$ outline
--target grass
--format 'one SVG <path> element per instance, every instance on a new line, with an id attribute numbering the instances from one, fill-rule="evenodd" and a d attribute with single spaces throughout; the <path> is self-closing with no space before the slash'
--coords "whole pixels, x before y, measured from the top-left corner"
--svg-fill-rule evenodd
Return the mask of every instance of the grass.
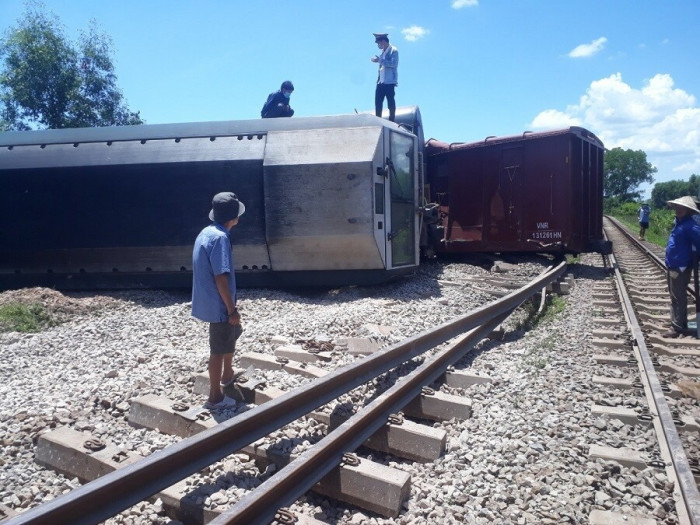
<path id="1" fill-rule="evenodd" d="M 542 312 L 538 312 L 539 301 L 530 300 L 524 306 L 527 313 L 525 319 L 518 323 L 518 329 L 529 330 L 536 328 L 542 323 L 551 321 L 565 309 L 566 303 L 563 297 L 559 295 L 550 295 Z M 521 369 L 526 370 L 534 370 L 536 374 L 543 369 L 549 364 L 549 359 L 541 354 L 545 351 L 553 350 L 555 343 L 555 336 L 550 334 L 535 348 L 528 351 L 523 356 L 521 365 Z M 514 400 L 516 408 L 519 400 Z"/>
<path id="2" fill-rule="evenodd" d="M 530 301 L 526 302 L 523 306 L 526 312 L 525 319 L 518 322 L 517 329 L 527 330 L 531 330 L 537 327 L 540 323 L 550 321 L 565 309 L 566 304 L 563 298 L 559 295 L 549 295 L 544 308 L 541 313 L 537 311 L 539 307 L 539 295 L 535 295 Z"/>
<path id="3" fill-rule="evenodd" d="M 661 247 L 665 247 L 671 230 L 660 232 L 649 229 L 645 233 L 645 239 L 646 241 Z M 636 219 L 625 216 L 615 217 L 623 224 L 637 237 L 639 233 L 639 225 Z"/>
<path id="4" fill-rule="evenodd" d="M 0 332 L 37 332 L 49 327 L 54 326 L 59 323 L 53 320 L 49 312 L 40 304 L 29 304 L 11 303 L 4 305 L 0 305 Z"/>
<path id="5" fill-rule="evenodd" d="M 665 247 L 671 230 L 673 226 L 675 214 L 671 209 L 666 208 L 662 209 L 651 209 L 650 226 L 645 235 L 645 240 L 663 248 Z M 614 217 L 627 227 L 633 234 L 638 235 L 639 231 L 638 214 L 639 203 L 624 203 L 607 209 L 605 213 Z"/>

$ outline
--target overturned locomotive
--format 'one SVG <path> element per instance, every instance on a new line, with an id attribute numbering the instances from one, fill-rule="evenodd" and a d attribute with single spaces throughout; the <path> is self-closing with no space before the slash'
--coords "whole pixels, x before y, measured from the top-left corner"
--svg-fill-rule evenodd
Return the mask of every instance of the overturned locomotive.
<path id="1" fill-rule="evenodd" d="M 236 268 L 241 285 L 328 285 L 376 282 L 414 269 L 419 263 L 418 241 L 419 147 L 417 136 L 392 123 L 367 114 L 341 116 L 37 131 L 0 133 L 0 244 L 0 288 L 41 285 L 63 288 L 165 286 L 188 286 L 191 282 L 192 241 L 206 223 L 212 196 L 219 191 L 234 191 L 246 205 L 246 216 L 232 232 Z"/>

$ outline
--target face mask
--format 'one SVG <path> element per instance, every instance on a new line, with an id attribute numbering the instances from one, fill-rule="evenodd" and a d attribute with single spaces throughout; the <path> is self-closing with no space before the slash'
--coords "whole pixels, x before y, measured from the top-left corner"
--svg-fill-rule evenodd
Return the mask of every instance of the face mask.
<path id="1" fill-rule="evenodd" d="M 284 97 L 288 99 L 290 98 L 291 94 L 291 92 L 283 92 Z"/>

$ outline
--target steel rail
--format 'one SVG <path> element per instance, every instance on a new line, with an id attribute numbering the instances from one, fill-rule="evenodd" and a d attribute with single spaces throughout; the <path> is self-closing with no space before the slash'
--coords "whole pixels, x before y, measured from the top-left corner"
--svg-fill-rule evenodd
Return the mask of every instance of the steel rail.
<path id="1" fill-rule="evenodd" d="M 667 274 L 666 262 L 643 244 L 637 241 L 637 239 L 629 232 L 625 228 L 618 220 L 610 216 L 605 216 L 617 229 L 621 233 L 632 242 L 635 247 L 640 250 L 666 274 Z M 687 293 L 697 301 L 698 299 L 698 293 L 690 283 L 687 288 Z"/>
<path id="2" fill-rule="evenodd" d="M 544 286 L 553 282 L 564 272 L 566 265 L 564 261 L 553 270 L 545 272 L 525 286 L 495 301 L 439 326 L 421 333 L 332 372 L 301 387 L 260 405 L 216 426 L 181 441 L 128 466 L 105 475 L 47 503 L 26 511 L 8 521 L 6 525 L 33 524 L 71 524 L 78 525 L 99 523 L 235 452 L 262 437 L 383 373 L 455 337 L 513 309 Z"/>
<path id="3" fill-rule="evenodd" d="M 644 245 L 638 242 L 631 233 L 629 233 L 621 223 L 616 219 L 610 216 L 605 216 L 617 229 L 620 232 L 634 244 L 634 246 L 642 251 L 660 268 L 666 271 L 665 262 L 652 251 Z"/>
<path id="4" fill-rule="evenodd" d="M 447 348 L 441 351 L 383 393 L 326 436 L 312 448 L 304 452 L 281 470 L 245 496 L 232 507 L 210 522 L 210 525 L 266 525 L 272 521 L 278 509 L 292 503 L 309 490 L 329 472 L 341 463 L 344 453 L 355 450 L 386 423 L 388 417 L 402 408 L 418 395 L 423 387 L 438 379 L 443 373 L 508 316 L 508 312 L 479 327 L 473 329 Z"/>
<path id="5" fill-rule="evenodd" d="M 671 461 L 671 467 L 682 497 L 683 510 L 686 514 L 692 525 L 700 525 L 700 494 L 672 416 L 646 344 L 642 330 L 636 317 L 632 303 L 625 287 L 623 278 L 615 256 L 611 254 L 611 265 L 615 273 L 615 282 L 625 315 L 633 337 L 640 371 L 645 376 L 644 387 L 647 398 L 651 405 L 649 410 L 658 416 L 658 426 L 657 430 L 659 446 Z"/>

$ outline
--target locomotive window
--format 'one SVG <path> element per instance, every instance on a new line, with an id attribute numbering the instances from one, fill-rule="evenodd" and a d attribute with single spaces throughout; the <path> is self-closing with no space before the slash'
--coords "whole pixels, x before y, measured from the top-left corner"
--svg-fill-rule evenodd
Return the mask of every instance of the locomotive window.
<path id="1" fill-rule="evenodd" d="M 391 180 L 391 198 L 413 202 L 413 143 L 412 139 L 396 133 L 392 133 L 391 140 L 391 164 L 389 167 L 389 173 Z"/>
<path id="2" fill-rule="evenodd" d="M 389 175 L 391 206 L 391 230 L 390 234 L 393 266 L 413 264 L 415 259 L 415 211 L 416 205 L 414 201 L 414 138 L 393 132 L 391 132 L 391 150 L 389 170 Z"/>
<path id="3" fill-rule="evenodd" d="M 375 183 L 375 214 L 384 214 L 384 183 Z"/>

